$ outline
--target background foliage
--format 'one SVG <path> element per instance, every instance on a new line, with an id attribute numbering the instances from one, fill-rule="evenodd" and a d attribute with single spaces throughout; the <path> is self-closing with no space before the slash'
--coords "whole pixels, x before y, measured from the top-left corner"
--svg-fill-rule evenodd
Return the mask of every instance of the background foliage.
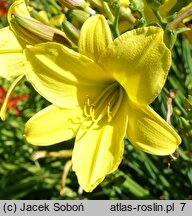
<path id="1" fill-rule="evenodd" d="M 27 82 L 24 82 L 16 88 L 14 97 L 24 94 L 29 94 L 29 98 L 18 102 L 17 105 L 20 111 L 20 115 L 16 116 L 13 110 L 9 109 L 6 121 L 0 121 L 0 199 L 192 199 L 192 120 L 191 115 L 192 106 L 188 95 L 192 95 L 192 46 L 181 34 L 178 38 L 173 50 L 173 64 L 165 86 L 160 96 L 153 102 L 152 106 L 162 117 L 166 118 L 167 108 L 167 100 L 171 99 L 173 108 L 173 113 L 171 118 L 171 122 L 178 131 L 183 139 L 183 141 L 177 152 L 179 157 L 175 160 L 168 157 L 159 157 L 150 155 L 134 149 L 127 139 L 125 139 L 125 148 L 124 157 L 118 170 L 109 176 L 91 193 L 81 192 L 75 175 L 70 169 L 67 177 L 65 190 L 64 194 L 60 195 L 61 187 L 61 181 L 65 163 L 69 164 L 70 156 L 70 150 L 73 146 L 73 140 L 55 145 L 50 147 L 36 147 L 31 145 L 26 142 L 23 136 L 24 124 L 32 115 L 36 113 L 49 103 L 39 96 Z M 31 4 L 38 10 L 45 10 L 50 17 L 54 16 L 60 13 L 60 9 L 54 7 L 55 1 L 34 0 Z M 7 26 L 6 16 L 1 13 L 0 20 L 0 27 Z M 0 80 L 0 86 L 7 89 L 10 83 L 4 80 Z M 42 152 L 45 157 L 35 160 Z M 171 98 L 171 92 L 174 93 L 174 97 Z"/>

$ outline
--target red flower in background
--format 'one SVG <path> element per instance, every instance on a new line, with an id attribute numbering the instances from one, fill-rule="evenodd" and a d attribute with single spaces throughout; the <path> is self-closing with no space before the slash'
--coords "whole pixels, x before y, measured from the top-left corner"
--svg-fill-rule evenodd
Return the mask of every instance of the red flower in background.
<path id="1" fill-rule="evenodd" d="M 19 109 L 17 107 L 16 103 L 25 99 L 29 97 L 29 95 L 27 94 L 23 94 L 23 95 L 12 98 L 9 100 L 8 104 L 7 108 L 8 106 L 8 109 L 12 109 L 16 112 L 15 113 L 17 117 L 20 113 Z M 2 104 L 6 96 L 6 92 L 3 87 L 0 86 L 0 104 Z"/>
<path id="2" fill-rule="evenodd" d="M 7 9 L 10 4 L 9 1 L 1 0 L 0 1 L 0 16 L 4 16 L 2 15 L 6 16 L 7 14 Z"/>

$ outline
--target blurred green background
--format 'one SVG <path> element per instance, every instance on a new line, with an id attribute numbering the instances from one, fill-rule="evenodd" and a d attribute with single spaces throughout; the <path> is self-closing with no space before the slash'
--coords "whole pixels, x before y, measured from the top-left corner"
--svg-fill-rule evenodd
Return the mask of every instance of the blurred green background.
<path id="1" fill-rule="evenodd" d="M 70 169 L 66 180 L 66 185 L 64 193 L 60 195 L 62 178 L 65 163 L 70 164 L 70 150 L 73 146 L 73 140 L 48 147 L 36 147 L 28 144 L 23 136 L 24 124 L 28 119 L 40 110 L 50 104 L 36 93 L 26 80 L 16 88 L 13 98 L 25 94 L 30 94 L 27 99 L 20 101 L 16 104 L 20 111 L 20 115 L 16 116 L 13 109 L 9 109 L 6 121 L 0 121 L 0 199 L 93 199 L 192 199 L 192 111 L 192 104 L 188 95 L 192 95 L 192 45 L 180 34 L 173 50 L 173 64 L 165 86 L 160 96 L 152 104 L 153 108 L 164 118 L 166 117 L 166 111 L 167 107 L 166 102 L 170 95 L 170 91 L 175 93 L 176 97 L 172 99 L 173 111 L 171 122 L 183 139 L 183 141 L 175 156 L 177 159 L 174 160 L 169 157 L 157 157 L 134 149 L 126 138 L 124 156 L 118 170 L 109 176 L 91 193 L 85 193 L 80 189 L 74 172 Z M 37 11 L 41 10 L 45 10 L 50 17 L 61 13 L 59 7 L 55 10 L 54 1 L 35 0 L 30 2 Z M 1 13 L 0 18 L 0 27 L 7 26 L 6 16 Z M 0 86 L 7 90 L 10 82 L 0 79 Z M 35 160 L 43 154 L 46 156 Z M 4 96 L 0 93 L 1 98 Z"/>

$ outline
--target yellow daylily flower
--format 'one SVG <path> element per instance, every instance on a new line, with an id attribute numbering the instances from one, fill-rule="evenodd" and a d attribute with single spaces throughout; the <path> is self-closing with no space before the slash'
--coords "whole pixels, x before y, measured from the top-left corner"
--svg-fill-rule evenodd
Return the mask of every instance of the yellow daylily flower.
<path id="1" fill-rule="evenodd" d="M 9 27 L 6 27 L 0 30 L 0 59 L 3 63 L 0 72 L 0 77 L 9 79 L 14 78 L 23 73 L 23 61 L 24 59 L 23 50 L 27 44 L 35 44 L 48 41 L 54 41 L 52 40 L 58 41 L 62 43 L 70 45 L 70 41 L 66 37 L 66 36 L 63 32 L 59 30 L 43 24 L 39 22 L 31 17 L 27 8 L 26 1 L 22 0 L 15 0 L 9 9 L 8 14 Z"/>
<path id="2" fill-rule="evenodd" d="M 26 5 L 28 1 L 20 0 L 14 0 L 8 11 L 8 18 L 9 26 L 2 29 L 0 29 L 0 59 L 1 63 L 0 76 L 1 78 L 5 78 L 9 80 L 14 79 L 13 83 L 11 85 L 8 90 L 8 94 L 6 96 L 0 111 L 0 118 L 5 121 L 6 116 L 6 112 L 8 105 L 9 100 L 16 86 L 23 80 L 26 68 L 24 62 L 26 61 L 25 56 L 23 53 L 23 51 L 25 47 L 28 43 L 22 35 L 18 34 L 11 22 L 12 18 L 12 14 L 16 14 L 20 16 L 24 16 L 25 17 L 30 18 L 30 14 L 29 13 Z"/>
<path id="3" fill-rule="evenodd" d="M 73 168 L 78 178 L 79 183 L 84 190 L 88 192 L 92 191 L 107 175 L 117 169 L 122 159 L 124 146 L 123 140 L 126 135 L 132 144 L 137 148 L 149 153 L 157 155 L 168 155 L 174 152 L 180 143 L 181 139 L 171 126 L 162 119 L 149 105 L 159 94 L 165 82 L 171 63 L 171 54 L 163 42 L 163 29 L 154 26 L 139 28 L 125 33 L 113 40 L 106 19 L 101 15 L 96 15 L 87 19 L 81 30 L 79 42 L 79 52 L 74 51 L 60 44 L 50 42 L 26 47 L 25 54 L 28 61 L 26 64 L 27 69 L 26 74 L 27 79 L 31 82 L 35 89 L 52 104 L 32 117 L 26 124 L 25 131 L 25 135 L 28 142 L 35 145 L 50 145 L 76 137 L 72 156 Z"/>
<path id="4" fill-rule="evenodd" d="M 9 27 L 6 27 L 2 29 L 0 29 L 0 61 L 3 63 L 1 64 L 0 77 L 1 77 L 9 79 L 18 77 L 20 74 L 24 72 L 23 69 L 23 59 L 24 61 L 23 48 L 25 47 L 26 43 L 15 35 L 13 32 L 12 27 L 10 22 L 13 11 L 16 13 L 27 16 L 28 18 L 29 14 L 27 10 L 25 2 L 21 0 L 16 0 L 12 2 L 14 3 L 10 6 L 8 13 L 8 20 L 10 24 Z"/>
<path id="5" fill-rule="evenodd" d="M 25 56 L 23 53 L 23 51 L 27 45 L 31 44 L 31 45 L 40 43 L 48 41 L 56 41 L 62 43 L 71 47 L 72 43 L 68 39 L 64 33 L 58 29 L 45 25 L 36 20 L 31 17 L 29 12 L 27 6 L 28 1 L 22 0 L 14 0 L 8 11 L 8 16 L 9 26 L 2 29 L 0 29 L 0 60 L 1 62 L 0 77 L 8 79 L 8 80 L 15 79 L 15 80 L 10 87 L 8 91 L 10 93 L 6 95 L 6 98 L 2 106 L 0 114 L 0 118 L 5 121 L 6 114 L 7 104 L 14 89 L 20 81 L 20 77 L 22 81 L 26 70 L 24 62 L 25 62 Z"/>
<path id="6" fill-rule="evenodd" d="M 14 34 L 10 29 L 9 27 L 4 27 L 6 28 L 0 29 L 0 59 L 1 63 L 0 76 L 1 77 L 9 79 L 14 78 L 18 76 L 22 73 L 24 72 L 23 63 L 24 58 L 25 58 L 23 54 L 23 43 L 16 38 Z"/>

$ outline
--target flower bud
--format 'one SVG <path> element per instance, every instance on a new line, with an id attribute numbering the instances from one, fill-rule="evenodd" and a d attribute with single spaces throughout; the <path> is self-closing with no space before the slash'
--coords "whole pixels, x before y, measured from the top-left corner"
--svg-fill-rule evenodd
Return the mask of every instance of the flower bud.
<path id="1" fill-rule="evenodd" d="M 192 112 L 192 96 L 188 95 L 188 98 L 184 98 L 183 103 L 183 105 L 186 111 L 188 112 Z"/>
<path id="2" fill-rule="evenodd" d="M 14 16 L 11 20 L 11 26 L 13 29 L 13 30 L 18 36 L 19 37 L 28 42 L 31 44 L 34 44 L 49 41 L 53 41 L 61 43 L 69 46 L 71 43 L 70 41 L 63 32 L 59 30 L 46 25 L 36 21 L 36 20 L 31 19 L 23 17 L 18 15 L 14 15 Z"/>
<path id="3" fill-rule="evenodd" d="M 50 19 L 49 21 L 50 25 L 56 27 L 60 28 L 62 24 L 66 18 L 65 14 L 60 14 L 51 18 Z"/>
<path id="4" fill-rule="evenodd" d="M 69 10 L 68 17 L 69 21 L 77 28 L 80 29 L 83 23 L 89 18 L 90 14 L 84 11 L 80 10 L 71 10 L 70 12 Z"/>
<path id="5" fill-rule="evenodd" d="M 133 16 L 129 7 L 120 7 L 119 14 L 120 12 L 120 21 L 124 20 L 129 21 L 129 24 L 131 24 L 135 23 L 136 22 L 136 18 Z M 129 25 L 128 29 L 130 26 L 131 25 Z"/>
<path id="6" fill-rule="evenodd" d="M 180 128 L 181 129 L 185 131 L 187 131 L 190 126 L 190 125 L 189 121 L 182 117 L 181 116 L 178 120 L 178 124 Z"/>
<path id="7" fill-rule="evenodd" d="M 130 4 L 129 3 L 129 7 L 130 7 L 132 11 L 138 11 L 143 12 L 144 10 L 144 5 L 143 1 L 137 0 L 132 0 Z"/>
<path id="8" fill-rule="evenodd" d="M 89 4 L 90 2 L 91 7 L 95 8 L 101 12 L 103 11 L 103 1 L 101 0 L 88 0 Z"/>
<path id="9" fill-rule="evenodd" d="M 91 14 L 95 14 L 95 11 L 91 8 L 90 8 L 88 3 L 86 1 L 82 0 L 58 0 L 60 3 L 70 9 L 75 9 L 77 8 L 85 11 Z"/>
<path id="10" fill-rule="evenodd" d="M 30 11 L 30 13 L 33 18 L 38 21 L 46 25 L 49 25 L 49 21 L 48 14 L 44 11 L 38 11 L 34 9 Z"/>
<path id="11" fill-rule="evenodd" d="M 120 1 L 118 0 L 105 0 L 105 1 L 109 6 L 111 9 L 115 9 L 120 7 Z"/>
<path id="12" fill-rule="evenodd" d="M 176 41 L 177 37 L 177 32 L 175 30 L 171 29 L 166 29 L 164 33 L 164 42 L 166 46 L 170 49 L 172 49 Z"/>
<path id="13" fill-rule="evenodd" d="M 77 45 L 78 43 L 80 32 L 74 25 L 69 22 L 70 21 L 65 20 L 62 25 L 62 28 L 65 33 L 70 40 L 75 44 Z"/>
<path id="14" fill-rule="evenodd" d="M 61 4 L 69 8 L 70 9 L 79 8 L 83 8 L 88 4 L 83 0 L 58 0 Z"/>

